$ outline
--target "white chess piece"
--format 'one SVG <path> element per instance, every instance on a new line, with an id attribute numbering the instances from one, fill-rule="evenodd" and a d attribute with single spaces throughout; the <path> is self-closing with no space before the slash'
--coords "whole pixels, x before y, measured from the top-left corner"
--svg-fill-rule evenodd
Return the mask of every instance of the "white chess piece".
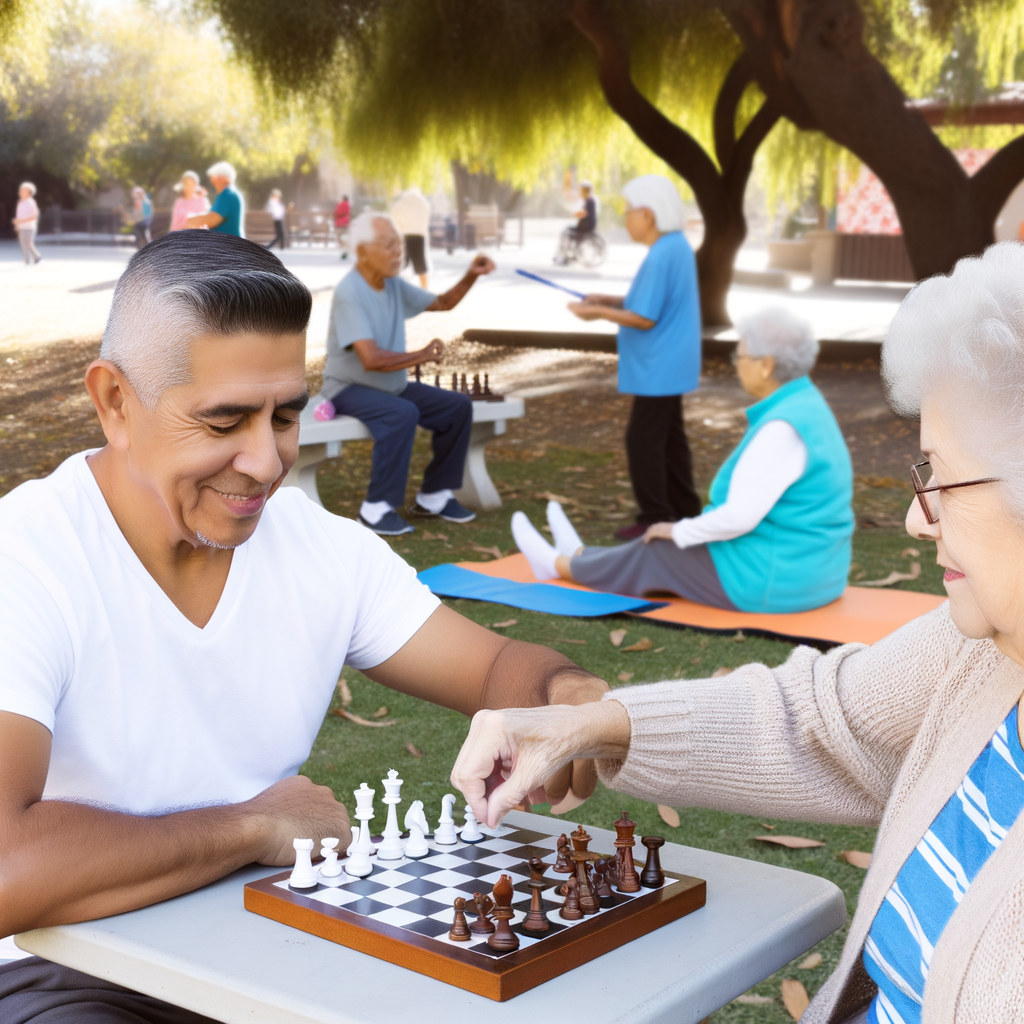
<path id="1" fill-rule="evenodd" d="M 401 802 L 400 790 L 403 783 L 396 770 L 389 770 L 387 779 L 381 781 L 386 791 L 383 799 L 388 808 L 386 826 L 383 832 L 383 841 L 378 845 L 377 855 L 380 860 L 398 860 L 404 856 L 404 847 L 401 837 L 401 830 L 398 825 L 397 804 Z"/>
<path id="2" fill-rule="evenodd" d="M 294 838 L 293 847 L 296 852 L 295 865 L 289 879 L 289 887 L 305 890 L 315 888 L 318 883 L 317 871 L 313 868 L 311 859 L 314 843 L 312 839 L 306 838 Z"/>
<path id="3" fill-rule="evenodd" d="M 359 822 L 359 836 L 349 849 L 349 854 L 344 865 L 346 873 L 351 876 L 361 878 L 370 874 L 372 870 L 370 855 L 373 849 L 368 822 L 374 817 L 372 801 L 375 791 L 367 787 L 366 783 L 362 783 L 359 789 L 354 792 L 356 803 L 355 817 Z"/>
<path id="4" fill-rule="evenodd" d="M 427 856 L 431 852 L 425 837 L 430 828 L 425 815 L 422 800 L 416 800 L 411 805 L 405 816 L 404 825 L 410 836 L 405 844 L 404 853 L 408 859 L 419 859 Z"/>
<path id="5" fill-rule="evenodd" d="M 453 845 L 457 843 L 458 837 L 455 829 L 452 811 L 455 800 L 454 794 L 446 794 L 442 799 L 442 814 L 433 838 L 438 845 Z"/>
<path id="6" fill-rule="evenodd" d="M 468 803 L 465 807 L 465 824 L 460 834 L 461 840 L 466 843 L 477 843 L 483 841 L 486 837 L 484 833 L 480 830 L 478 822 L 472 809 Z"/>
<path id="7" fill-rule="evenodd" d="M 339 854 L 337 848 L 339 844 L 339 838 L 329 837 L 322 840 L 320 855 L 324 858 L 324 862 L 319 869 L 320 880 L 324 885 L 337 886 L 342 884 L 342 866 L 339 860 Z"/>

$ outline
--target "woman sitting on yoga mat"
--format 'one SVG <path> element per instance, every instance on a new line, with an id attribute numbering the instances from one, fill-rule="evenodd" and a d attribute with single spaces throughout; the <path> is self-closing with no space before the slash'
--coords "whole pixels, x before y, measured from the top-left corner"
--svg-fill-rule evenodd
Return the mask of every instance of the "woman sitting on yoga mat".
<path id="1" fill-rule="evenodd" d="M 705 605 L 749 612 L 784 613 L 812 610 L 839 598 L 846 585 L 851 558 L 852 512 L 852 465 L 842 433 L 829 406 L 809 377 L 819 349 L 809 327 L 782 308 L 764 310 L 739 324 L 740 340 L 733 358 L 742 387 L 758 400 L 745 411 L 750 426 L 711 484 L 709 505 L 700 516 L 651 525 L 642 538 L 618 547 L 585 547 L 558 503 L 548 503 L 548 520 L 555 546 L 550 545 L 521 511 L 512 515 L 512 535 L 540 581 L 560 576 L 602 591 L 637 596 L 664 590 Z"/>
<path id="2" fill-rule="evenodd" d="M 823 653 L 800 645 L 783 665 L 748 664 L 721 678 L 679 679 L 613 690 L 601 701 L 577 706 L 478 712 L 451 776 L 482 824 L 494 825 L 534 788 L 576 758 L 595 757 L 604 785 L 643 801 L 653 822 L 653 804 L 714 809 L 752 817 L 880 827 L 840 958 L 800 1018 L 802 1024 L 998 1024 L 1024 1021 L 1024 445 L 1024 245 L 1007 241 L 915 287 L 900 306 L 882 349 L 882 365 L 892 407 L 903 416 L 920 416 L 921 463 L 909 470 L 914 491 L 905 520 L 910 537 L 935 544 L 949 601 L 871 646 L 853 643 Z M 795 925 L 782 942 L 779 959 L 803 954 Z M 664 866 L 685 871 L 687 853 L 669 861 Z M 796 832 L 817 835 L 811 824 Z"/>

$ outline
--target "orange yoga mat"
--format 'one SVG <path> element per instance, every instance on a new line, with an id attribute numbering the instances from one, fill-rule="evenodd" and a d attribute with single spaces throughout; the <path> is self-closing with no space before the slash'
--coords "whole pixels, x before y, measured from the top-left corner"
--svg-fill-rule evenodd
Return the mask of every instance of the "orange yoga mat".
<path id="1" fill-rule="evenodd" d="M 778 635 L 783 637 L 842 643 L 852 642 L 873 643 L 910 621 L 932 610 L 946 599 L 941 596 L 908 591 L 852 587 L 847 587 L 842 597 L 828 605 L 812 611 L 786 614 L 767 614 L 724 611 L 679 598 L 657 596 L 650 599 L 669 602 L 665 607 L 634 614 L 638 617 L 674 624 L 719 631 L 748 630 Z M 460 567 L 487 575 L 525 583 L 538 583 L 523 554 L 515 554 L 487 563 L 467 562 L 457 563 Z M 589 588 L 562 580 L 550 581 L 550 585 L 585 590 Z"/>

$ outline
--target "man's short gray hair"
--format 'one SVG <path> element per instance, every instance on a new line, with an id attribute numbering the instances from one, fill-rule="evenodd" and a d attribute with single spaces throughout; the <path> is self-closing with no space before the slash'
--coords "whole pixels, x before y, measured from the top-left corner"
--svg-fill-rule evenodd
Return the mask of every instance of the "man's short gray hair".
<path id="1" fill-rule="evenodd" d="M 774 378 L 781 384 L 806 375 L 813 369 L 819 352 L 819 345 L 808 323 L 782 307 L 768 307 L 741 319 L 737 324 L 737 331 L 746 344 L 747 353 L 755 357 L 772 356 L 775 360 Z"/>
<path id="2" fill-rule="evenodd" d="M 633 179 L 623 187 L 623 196 L 631 207 L 650 209 L 654 217 L 658 231 L 664 233 L 683 230 L 685 216 L 685 210 L 677 188 L 667 177 L 657 174 L 648 174 Z"/>
<path id="3" fill-rule="evenodd" d="M 375 241 L 378 233 L 377 222 L 381 220 L 386 221 L 401 236 L 401 232 L 390 215 L 380 211 L 365 211 L 352 220 L 349 229 L 349 246 L 356 251 L 360 245 L 371 244 Z"/>
<path id="4" fill-rule="evenodd" d="M 227 179 L 229 183 L 233 185 L 236 179 L 236 171 L 232 164 L 226 161 L 219 161 L 210 167 L 207 171 L 207 176 L 210 180 L 215 177 L 222 177 Z"/>
<path id="5" fill-rule="evenodd" d="M 199 336 L 253 333 L 277 335 L 305 333 L 313 300 L 308 289 L 262 246 L 238 237 L 217 232 L 176 231 L 151 242 L 133 256 L 117 283 L 99 354 L 120 368 L 144 407 L 153 411 L 165 389 L 191 381 L 191 343 Z"/>
<path id="6" fill-rule="evenodd" d="M 1013 241 L 990 246 L 982 256 L 961 259 L 949 275 L 937 275 L 916 285 L 900 305 L 882 347 L 882 373 L 891 407 L 902 416 L 918 416 L 923 401 L 936 396 L 947 399 L 946 409 L 954 415 L 955 438 L 985 469 L 982 474 L 1003 477 L 1003 488 L 1012 509 L 1024 519 L 1024 246 Z"/>

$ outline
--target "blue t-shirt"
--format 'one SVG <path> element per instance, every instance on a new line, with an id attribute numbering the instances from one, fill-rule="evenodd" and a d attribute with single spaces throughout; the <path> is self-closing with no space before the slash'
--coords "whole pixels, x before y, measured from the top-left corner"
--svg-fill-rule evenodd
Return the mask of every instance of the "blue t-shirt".
<path id="1" fill-rule="evenodd" d="M 217 213 L 223 218 L 223 222 L 211 230 L 219 232 L 244 237 L 244 198 L 233 185 L 229 185 L 216 196 L 212 205 L 210 212 Z"/>
<path id="2" fill-rule="evenodd" d="M 878 984 L 878 992 L 868 1011 L 868 1024 L 920 1024 L 924 990 L 934 947 L 968 889 L 1024 808 L 1024 754 L 1018 737 L 1018 708 L 1014 706 L 906 861 L 874 919 L 864 948 L 863 961 L 868 974 Z"/>
<path id="3" fill-rule="evenodd" d="M 624 300 L 624 309 L 656 322 L 648 331 L 620 326 L 618 334 L 618 390 L 623 393 L 646 396 L 670 396 L 689 392 L 698 388 L 701 356 L 701 318 L 696 266 L 693 252 L 682 232 L 665 233 L 654 243 L 636 275 Z"/>
<path id="4" fill-rule="evenodd" d="M 400 277 L 385 278 L 383 290 L 378 291 L 369 284 L 358 269 L 353 268 L 339 283 L 334 291 L 328 329 L 327 358 L 324 374 L 323 394 L 332 398 L 349 384 L 358 384 L 394 394 L 400 394 L 407 384 L 407 371 L 366 371 L 352 346 L 355 341 L 373 340 L 379 348 L 392 352 L 406 352 L 405 320 L 426 310 L 436 298 L 434 294 L 418 287 Z"/>

